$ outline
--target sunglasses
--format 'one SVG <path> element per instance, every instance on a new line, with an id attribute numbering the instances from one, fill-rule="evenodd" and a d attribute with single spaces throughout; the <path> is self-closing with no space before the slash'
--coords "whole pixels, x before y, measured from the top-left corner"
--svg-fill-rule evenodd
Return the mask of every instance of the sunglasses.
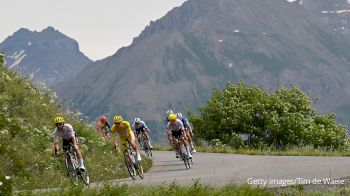
<path id="1" fill-rule="evenodd" d="M 63 125 L 63 123 L 56 123 L 55 126 L 57 127 Z"/>
<path id="2" fill-rule="evenodd" d="M 116 125 L 120 125 L 120 123 L 119 122 L 115 122 Z"/>

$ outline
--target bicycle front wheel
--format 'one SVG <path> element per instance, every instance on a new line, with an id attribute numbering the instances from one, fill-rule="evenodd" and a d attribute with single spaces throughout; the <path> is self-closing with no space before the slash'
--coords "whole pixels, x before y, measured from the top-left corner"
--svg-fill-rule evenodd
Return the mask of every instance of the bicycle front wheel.
<path id="1" fill-rule="evenodd" d="M 82 181 L 85 185 L 89 185 L 89 178 L 87 170 L 83 171 L 80 171 L 80 177 Z"/>
<path id="2" fill-rule="evenodd" d="M 74 185 L 78 185 L 79 179 L 78 174 L 77 176 L 76 169 L 77 165 L 75 160 L 71 156 L 67 156 L 69 157 L 66 157 L 65 161 L 65 165 L 66 167 L 67 173 L 71 181 Z"/>
<path id="3" fill-rule="evenodd" d="M 132 179 L 134 180 L 136 179 L 135 175 L 136 177 L 135 167 L 132 161 L 130 156 L 125 154 L 124 153 L 125 164 L 129 174 Z"/>
<path id="4" fill-rule="evenodd" d="M 190 169 L 191 167 L 190 162 L 189 164 L 189 159 L 186 148 L 185 147 L 183 144 L 180 144 L 180 155 L 182 158 L 182 159 L 184 162 L 186 169 Z"/>
<path id="5" fill-rule="evenodd" d="M 137 172 L 137 173 L 142 180 L 144 177 L 144 173 L 143 168 L 141 162 L 137 163 L 139 164 L 135 164 L 135 168 Z"/>

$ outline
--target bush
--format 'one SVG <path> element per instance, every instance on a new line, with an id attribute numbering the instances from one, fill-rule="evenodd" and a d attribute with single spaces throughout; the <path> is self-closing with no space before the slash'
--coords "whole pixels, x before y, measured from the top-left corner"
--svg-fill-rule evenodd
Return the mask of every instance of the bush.
<path id="1" fill-rule="evenodd" d="M 196 132 L 196 140 L 203 140 L 209 143 L 216 139 L 223 143 L 235 148 L 239 148 L 244 145 L 257 148 L 260 146 L 274 146 L 278 148 L 284 148 L 287 146 L 301 146 L 310 145 L 316 147 L 326 147 L 330 149 L 338 149 L 343 148 L 348 139 L 346 133 L 346 127 L 336 124 L 335 119 L 335 114 L 321 115 L 317 115 L 311 105 L 309 98 L 297 87 L 293 87 L 289 89 L 281 87 L 273 93 L 269 94 L 255 86 L 253 87 L 247 87 L 242 81 L 235 85 L 228 83 L 223 91 L 215 90 L 207 105 L 200 108 L 200 115 L 191 115 L 190 119 Z"/>

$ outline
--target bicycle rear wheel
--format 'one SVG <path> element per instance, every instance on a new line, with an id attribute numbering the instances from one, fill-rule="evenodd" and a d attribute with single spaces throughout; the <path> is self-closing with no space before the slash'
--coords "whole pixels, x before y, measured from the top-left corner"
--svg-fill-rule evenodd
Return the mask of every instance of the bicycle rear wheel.
<path id="1" fill-rule="evenodd" d="M 70 154 L 69 156 L 67 156 L 65 160 L 65 164 L 67 172 L 68 175 L 71 181 L 74 185 L 78 185 L 79 180 L 79 176 L 77 174 L 76 170 L 77 166 L 76 161 Z"/>

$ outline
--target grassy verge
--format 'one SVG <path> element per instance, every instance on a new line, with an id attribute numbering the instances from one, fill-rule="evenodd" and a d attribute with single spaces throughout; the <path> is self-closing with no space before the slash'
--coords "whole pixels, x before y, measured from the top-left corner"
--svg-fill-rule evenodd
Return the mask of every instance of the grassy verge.
<path id="1" fill-rule="evenodd" d="M 70 189 L 62 189 L 58 191 L 47 192 L 43 193 L 35 193 L 35 195 L 45 195 L 54 196 L 58 195 L 62 196 L 79 195 L 88 195 L 86 196 L 95 195 L 122 195 L 135 196 L 144 195 L 146 196 L 151 195 L 155 196 L 172 195 L 176 196 L 189 195 L 194 196 L 213 195 L 222 196 L 220 195 L 261 196 L 283 195 L 294 196 L 323 196 L 350 195 L 350 190 L 348 187 L 344 187 L 320 192 L 305 192 L 302 188 L 296 187 L 291 187 L 282 191 L 275 191 L 264 188 L 255 187 L 245 184 L 243 185 L 229 184 L 225 186 L 217 187 L 210 186 L 202 184 L 198 182 L 194 182 L 193 184 L 186 186 L 179 185 L 175 183 L 168 185 L 132 185 L 120 184 L 116 186 L 111 186 L 107 185 L 102 188 L 98 189 L 84 189 L 81 187 L 77 187 Z M 21 195 L 31 195 L 31 192 L 25 192 Z"/>
<path id="2" fill-rule="evenodd" d="M 137 196 L 142 195 L 148 196 L 149 195 L 159 196 L 168 195 L 176 195 L 180 196 L 185 195 L 241 195 L 273 195 L 273 193 L 267 190 L 258 188 L 252 188 L 251 186 L 247 185 L 238 186 L 233 184 L 217 188 L 200 184 L 201 183 L 196 182 L 190 186 L 181 186 L 175 183 L 168 185 L 139 185 L 135 186 L 129 185 L 108 186 L 108 185 L 101 189 L 82 189 L 80 188 L 62 191 L 47 193 L 41 195 L 53 195 L 51 196 L 60 195 L 110 195 L 133 195 Z"/>
<path id="3" fill-rule="evenodd" d="M 279 150 L 275 148 L 271 147 L 269 147 L 258 149 L 250 149 L 246 148 L 236 149 L 226 146 L 213 147 L 207 146 L 205 147 L 201 146 L 197 146 L 196 148 L 197 152 L 218 153 L 238 154 L 257 155 L 261 155 L 284 156 L 350 156 L 350 151 L 330 150 L 319 148 L 314 148 L 309 146 L 299 147 L 290 147 L 283 150 Z M 155 145 L 153 150 L 169 151 L 173 150 L 171 146 L 167 146 Z"/>

